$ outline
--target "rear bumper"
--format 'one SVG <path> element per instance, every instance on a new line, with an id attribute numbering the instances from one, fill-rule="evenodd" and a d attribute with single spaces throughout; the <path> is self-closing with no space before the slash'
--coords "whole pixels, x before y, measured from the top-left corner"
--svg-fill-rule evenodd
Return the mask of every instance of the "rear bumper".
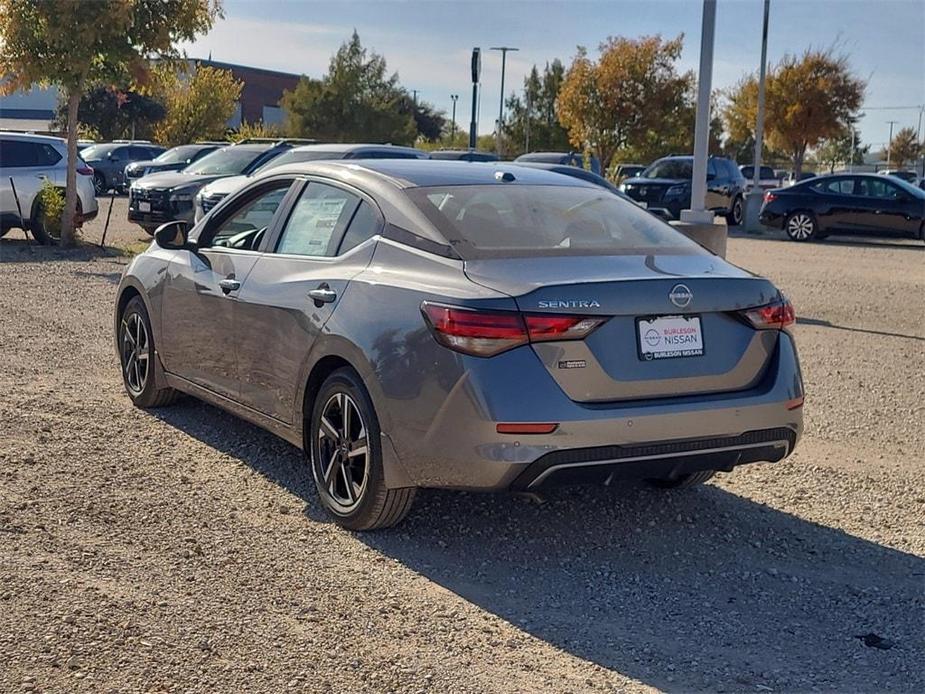
<path id="1" fill-rule="evenodd" d="M 517 350 L 471 364 L 465 376 L 450 389 L 424 432 L 419 421 L 404 420 L 409 403 L 380 404 L 391 410 L 391 435 L 404 471 L 419 486 L 483 490 L 528 489 L 550 484 L 587 480 L 604 482 L 609 476 L 627 478 L 666 477 L 702 469 L 728 470 L 738 465 L 760 461 L 777 462 L 791 453 L 801 436 L 803 427 L 802 407 L 792 407 L 804 394 L 797 354 L 790 335 L 783 333 L 759 383 L 747 390 L 699 396 L 669 397 L 618 403 L 582 404 L 569 399 L 532 353 L 529 360 Z M 551 434 L 498 434 L 496 428 L 499 423 L 535 422 L 556 423 L 556 428 Z"/>
<path id="2" fill-rule="evenodd" d="M 766 209 L 761 209 L 759 213 L 759 221 L 762 225 L 778 229 L 782 229 L 786 215 L 782 213 Z"/>

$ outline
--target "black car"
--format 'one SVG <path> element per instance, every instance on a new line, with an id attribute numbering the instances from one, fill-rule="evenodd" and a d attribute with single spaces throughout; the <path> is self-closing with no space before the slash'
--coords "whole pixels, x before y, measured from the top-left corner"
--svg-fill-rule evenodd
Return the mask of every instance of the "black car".
<path id="1" fill-rule="evenodd" d="M 586 168 L 584 165 L 584 156 L 579 152 L 532 152 L 520 156 L 514 159 L 514 163 L 532 162 L 554 164 L 562 164 L 582 168 Z M 600 175 L 601 171 L 600 161 L 595 156 L 591 155 L 588 169 L 594 173 Z"/>
<path id="2" fill-rule="evenodd" d="M 137 161 L 126 166 L 124 172 L 126 182 L 130 184 L 135 180 L 149 174 L 171 171 L 179 171 L 213 151 L 229 143 L 209 142 L 177 146 L 165 151 L 154 159 Z"/>
<path id="3" fill-rule="evenodd" d="M 429 153 L 431 159 L 440 160 L 455 160 L 464 161 L 487 162 L 498 161 L 499 157 L 495 153 L 470 150 L 437 150 Z"/>
<path id="4" fill-rule="evenodd" d="M 690 209 L 694 158 L 690 156 L 670 156 L 655 161 L 637 177 L 625 180 L 620 187 L 630 197 L 649 206 L 666 208 L 674 219 L 678 219 L 682 209 Z M 747 188 L 747 182 L 735 163 L 729 159 L 711 156 L 708 160 L 706 204 L 707 209 L 724 215 L 731 226 L 741 224 L 744 214 L 744 198 Z"/>
<path id="5" fill-rule="evenodd" d="M 101 195 L 111 189 L 122 191 L 127 185 L 124 175 L 125 167 L 132 162 L 153 159 L 165 151 L 163 147 L 146 142 L 115 141 L 109 143 L 93 144 L 81 150 L 81 157 L 94 171 L 94 186 L 97 195 Z"/>
<path id="6" fill-rule="evenodd" d="M 925 192 L 899 179 L 873 174 L 842 174 L 816 177 L 787 187 L 766 191 L 759 217 L 761 224 L 784 230 L 790 239 L 797 241 L 820 239 L 834 232 L 856 232 L 900 234 L 923 239 L 923 220 L 925 216 Z"/>
<path id="7" fill-rule="evenodd" d="M 148 233 L 153 234 L 157 227 L 165 221 L 185 220 L 192 224 L 194 220 L 194 199 L 201 188 L 212 181 L 229 176 L 247 175 L 271 159 L 297 145 L 314 143 L 312 140 L 261 140 L 246 140 L 215 150 L 179 172 L 167 172 L 151 174 L 135 181 L 130 188 L 128 219 L 142 226 Z"/>

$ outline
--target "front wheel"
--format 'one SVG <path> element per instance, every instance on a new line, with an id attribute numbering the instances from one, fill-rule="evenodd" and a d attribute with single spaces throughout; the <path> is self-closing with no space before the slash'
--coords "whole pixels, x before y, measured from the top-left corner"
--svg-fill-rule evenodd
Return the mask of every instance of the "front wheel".
<path id="1" fill-rule="evenodd" d="M 742 224 L 744 217 L 744 202 L 742 196 L 737 196 L 734 200 L 730 212 L 726 215 L 727 223 L 731 226 L 738 226 Z"/>
<path id="2" fill-rule="evenodd" d="M 107 188 L 105 178 L 103 174 L 97 171 L 94 175 L 94 189 L 96 196 L 102 196 L 106 192 Z"/>
<path id="3" fill-rule="evenodd" d="M 160 388 L 156 387 L 154 369 L 155 349 L 149 317 L 144 303 L 140 296 L 135 296 L 128 303 L 120 318 L 118 330 L 119 355 L 124 385 L 127 392 L 134 405 L 144 408 L 159 407 L 171 404 L 179 394 L 173 388 Z"/>
<path id="4" fill-rule="evenodd" d="M 814 217 L 811 213 L 801 211 L 790 214 L 785 221 L 784 229 L 790 239 L 799 242 L 805 242 L 818 237 L 818 226 Z"/>
<path id="5" fill-rule="evenodd" d="M 340 525 L 351 530 L 369 530 L 388 527 L 399 523 L 410 510 L 415 494 L 415 488 L 387 489 L 384 480 L 379 423 L 369 395 L 359 377 L 352 369 L 342 368 L 332 373 L 324 382 L 318 392 L 311 412 L 308 453 L 313 476 L 322 504 Z"/>

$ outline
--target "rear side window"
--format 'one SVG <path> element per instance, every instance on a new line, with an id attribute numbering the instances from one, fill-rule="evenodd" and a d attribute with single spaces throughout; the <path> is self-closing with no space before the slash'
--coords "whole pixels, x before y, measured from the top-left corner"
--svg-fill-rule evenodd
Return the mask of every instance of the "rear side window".
<path id="1" fill-rule="evenodd" d="M 0 164 L 4 168 L 51 166 L 59 162 L 63 157 L 54 147 L 46 143 L 34 142 L 21 140 L 5 139 L 0 141 Z"/>
<path id="2" fill-rule="evenodd" d="M 859 194 L 863 196 L 879 198 L 890 199 L 899 197 L 900 189 L 896 186 L 885 180 L 880 180 L 873 178 L 863 178 L 858 181 Z"/>
<path id="3" fill-rule="evenodd" d="M 831 194 L 850 195 L 854 192 L 854 179 L 836 179 L 834 180 L 816 182 L 811 187 L 819 192 Z"/>
<path id="4" fill-rule="evenodd" d="M 276 249 L 276 253 L 309 256 L 334 256 L 337 250 L 338 241 L 343 230 L 353 215 L 360 201 L 358 197 L 341 189 L 321 183 L 310 182 L 293 208 Z"/>
<path id="5" fill-rule="evenodd" d="M 379 220 L 371 205 L 364 201 L 361 201 L 348 226 L 338 250 L 338 255 L 343 254 L 379 233 Z"/>
<path id="6" fill-rule="evenodd" d="M 598 187 L 515 185 L 473 185 L 413 188 L 406 191 L 409 197 L 433 223 L 463 259 L 489 257 L 652 254 L 656 253 L 697 254 L 706 252 L 679 232 L 636 205 Z"/>

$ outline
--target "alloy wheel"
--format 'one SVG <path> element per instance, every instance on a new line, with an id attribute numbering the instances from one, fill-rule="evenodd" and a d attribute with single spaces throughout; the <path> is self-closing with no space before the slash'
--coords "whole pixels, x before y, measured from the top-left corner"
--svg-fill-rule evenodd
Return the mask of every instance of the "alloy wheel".
<path id="1" fill-rule="evenodd" d="M 806 240 L 812 236 L 814 229 L 814 223 L 812 218 L 806 213 L 798 213 L 790 217 L 787 223 L 787 232 L 790 237 L 796 240 Z"/>
<path id="2" fill-rule="evenodd" d="M 131 394 L 138 397 L 144 390 L 147 382 L 149 370 L 149 341 L 146 326 L 140 314 L 133 312 L 123 318 L 121 325 L 121 347 L 123 371 L 126 383 Z"/>
<path id="3" fill-rule="evenodd" d="M 101 174 L 94 175 L 94 189 L 97 196 L 102 196 L 105 192 L 105 180 Z"/>
<path id="4" fill-rule="evenodd" d="M 737 198 L 734 202 L 733 209 L 733 216 L 734 224 L 737 226 L 741 225 L 743 220 L 743 203 L 741 198 Z"/>
<path id="5" fill-rule="evenodd" d="M 323 407 L 318 425 L 317 459 L 315 473 L 319 483 L 337 512 L 346 514 L 356 508 L 363 498 L 369 479 L 369 453 L 367 428 L 356 402 L 345 392 L 337 392 L 330 397 Z"/>

